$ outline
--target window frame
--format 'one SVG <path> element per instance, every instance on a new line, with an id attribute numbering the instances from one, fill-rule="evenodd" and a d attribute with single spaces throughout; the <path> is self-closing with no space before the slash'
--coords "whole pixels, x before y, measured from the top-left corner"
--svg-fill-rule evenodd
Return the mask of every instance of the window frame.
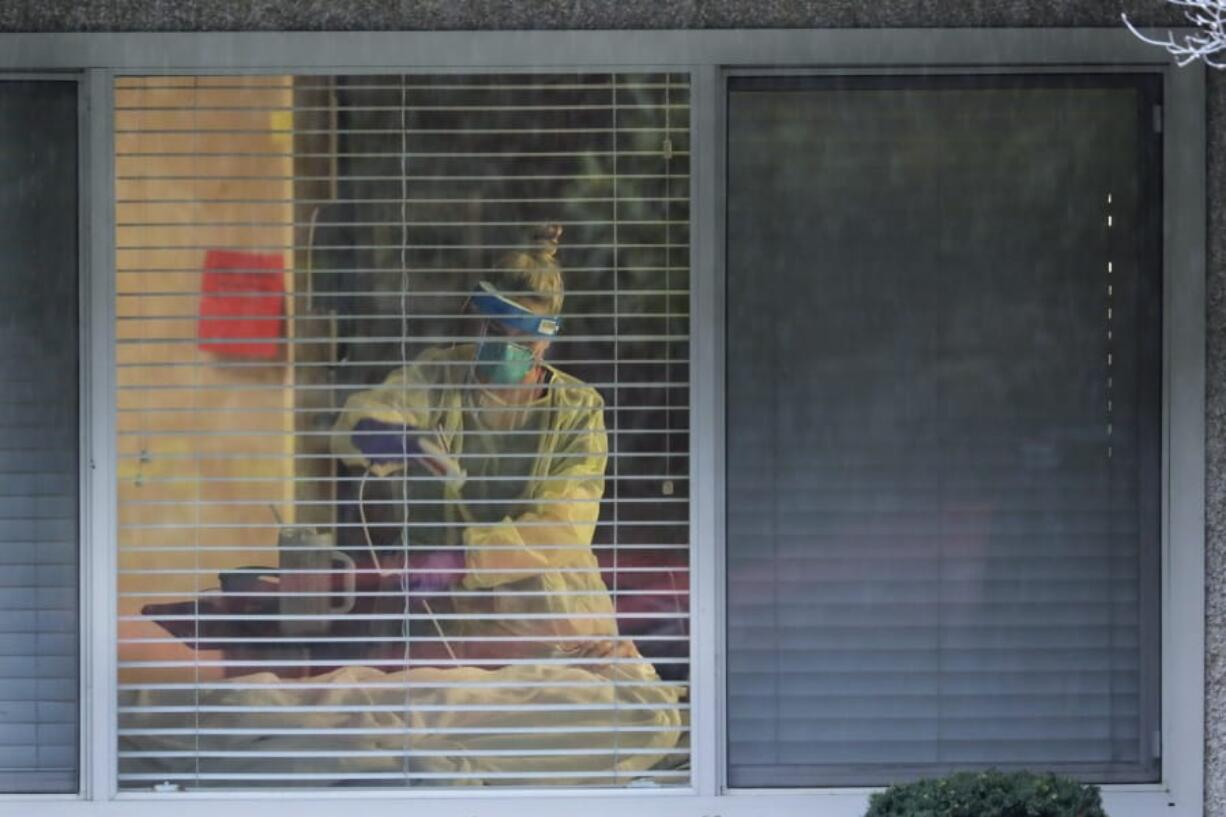
<path id="1" fill-rule="evenodd" d="M 728 790 L 724 784 L 723 567 L 724 298 L 724 104 L 727 76 L 750 69 L 755 73 L 1102 72 L 1145 71 L 1163 74 L 1163 245 L 1162 694 L 1162 783 L 1103 786 L 1105 806 L 1114 817 L 1164 812 L 1175 817 L 1202 813 L 1204 785 L 1205 409 L 1205 78 L 1202 64 L 1178 69 L 1170 55 L 1139 42 L 1123 29 L 1025 29 L 420 32 L 334 33 L 0 34 L 0 72 L 78 78 L 82 94 L 81 173 L 82 513 L 82 786 L 79 795 L 0 795 L 0 811 L 14 806 L 31 815 L 161 815 L 170 801 L 183 816 L 212 815 L 222 802 L 237 815 L 258 814 L 273 799 L 298 815 L 332 815 L 339 803 L 360 801 L 372 816 L 395 813 L 420 800 L 439 816 L 518 815 L 527 802 L 543 817 L 570 815 L 578 805 L 599 814 L 635 814 L 647 808 L 696 817 L 784 814 L 862 815 L 870 789 Z M 691 278 L 691 565 L 692 781 L 680 790 L 384 791 L 118 793 L 116 776 L 115 397 L 114 347 L 115 309 L 113 90 L 115 77 L 131 74 L 250 73 L 370 73 L 387 70 L 444 72 L 545 71 L 689 71 L 691 78 L 691 269 L 704 272 Z"/>

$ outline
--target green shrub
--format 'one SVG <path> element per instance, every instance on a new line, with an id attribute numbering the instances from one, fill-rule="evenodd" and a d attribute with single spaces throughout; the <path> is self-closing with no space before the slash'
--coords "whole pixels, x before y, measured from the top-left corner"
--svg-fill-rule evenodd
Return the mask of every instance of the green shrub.
<path id="1" fill-rule="evenodd" d="M 866 817 L 1105 817 L 1098 788 L 1050 774 L 1040 775 L 1028 772 L 1007 773 L 989 771 L 978 773 L 958 773 L 946 777 L 893 786 L 872 796 Z"/>

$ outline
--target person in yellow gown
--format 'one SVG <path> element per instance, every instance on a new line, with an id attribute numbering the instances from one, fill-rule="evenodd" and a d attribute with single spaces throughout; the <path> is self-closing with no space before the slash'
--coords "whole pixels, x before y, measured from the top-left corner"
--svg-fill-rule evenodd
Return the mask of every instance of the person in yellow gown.
<path id="1" fill-rule="evenodd" d="M 555 258 L 560 227 L 542 230 L 533 249 L 508 253 L 472 293 L 467 311 L 479 323 L 478 342 L 428 349 L 377 387 L 350 396 L 335 425 L 334 450 L 347 466 L 373 471 L 385 479 L 408 467 L 408 454 L 442 452 L 465 471 L 464 480 L 415 478 L 408 489 L 414 510 L 406 529 L 414 557 L 427 548 L 435 552 L 421 561 L 410 560 L 409 582 L 413 591 L 449 595 L 458 617 L 449 628 L 457 654 L 476 660 L 577 657 L 639 659 L 632 641 L 619 641 L 613 605 L 591 545 L 600 510 L 608 448 L 600 393 L 544 361 L 551 342 L 560 330 L 564 295 L 561 272 Z"/>

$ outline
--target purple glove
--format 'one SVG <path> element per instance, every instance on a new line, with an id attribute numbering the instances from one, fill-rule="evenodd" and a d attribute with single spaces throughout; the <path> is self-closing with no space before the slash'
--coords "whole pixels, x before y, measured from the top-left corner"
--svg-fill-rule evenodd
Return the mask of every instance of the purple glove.
<path id="1" fill-rule="evenodd" d="M 369 418 L 363 418 L 357 422 L 350 439 L 371 465 L 376 465 L 400 461 L 406 457 L 419 455 L 421 451 L 414 438 L 408 434 L 408 428 L 403 425 L 387 423 Z"/>
<path id="2" fill-rule="evenodd" d="M 410 592 L 443 592 L 462 581 L 466 573 L 466 564 L 463 549 L 445 549 L 416 552 L 410 555 L 408 569 L 406 573 L 406 586 Z"/>

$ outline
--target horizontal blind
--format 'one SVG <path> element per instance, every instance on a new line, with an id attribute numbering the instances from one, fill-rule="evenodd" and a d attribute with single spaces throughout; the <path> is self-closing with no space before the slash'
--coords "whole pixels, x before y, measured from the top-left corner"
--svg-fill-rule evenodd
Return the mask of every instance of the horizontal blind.
<path id="1" fill-rule="evenodd" d="M 1161 301 L 1154 139 L 1142 80 L 1100 85 L 1057 79 L 821 82 L 747 80 L 730 93 L 728 384 L 729 777 L 736 786 L 887 784 L 918 776 L 985 767 L 1051 769 L 1098 781 L 1156 780 L 1159 493 Z"/>
<path id="2" fill-rule="evenodd" d="M 5 355 L 0 360 L 0 564 L 0 793 L 77 792 L 79 763 L 79 429 L 77 201 L 77 90 L 74 82 L 0 81 L 0 332 Z"/>
<path id="3" fill-rule="evenodd" d="M 688 782 L 689 542 L 689 96 L 687 76 L 666 74 L 125 77 L 116 84 L 119 527 L 119 776 L 122 789 L 366 786 L 667 786 Z M 522 302 L 561 320 L 533 386 L 502 388 L 478 356 L 499 348 L 501 325 L 480 312 L 472 294 L 493 281 Z M 555 317 L 549 271 L 560 267 L 565 299 Z M 520 268 L 546 270 L 536 281 L 510 289 Z"/>

